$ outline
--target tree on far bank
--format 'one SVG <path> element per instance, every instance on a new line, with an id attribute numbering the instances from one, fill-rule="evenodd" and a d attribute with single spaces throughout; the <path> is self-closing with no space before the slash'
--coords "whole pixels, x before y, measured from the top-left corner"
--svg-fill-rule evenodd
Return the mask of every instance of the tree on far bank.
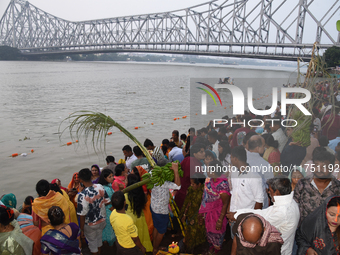
<path id="1" fill-rule="evenodd" d="M 21 58 L 21 52 L 16 48 L 11 47 L 7 46 L 0 46 L 0 60 L 17 60 Z"/>
<path id="2" fill-rule="evenodd" d="M 340 65 L 340 47 L 334 46 L 332 47 L 327 49 L 324 55 L 325 55 L 325 60 L 327 64 L 328 67 L 334 67 L 338 65 Z"/>

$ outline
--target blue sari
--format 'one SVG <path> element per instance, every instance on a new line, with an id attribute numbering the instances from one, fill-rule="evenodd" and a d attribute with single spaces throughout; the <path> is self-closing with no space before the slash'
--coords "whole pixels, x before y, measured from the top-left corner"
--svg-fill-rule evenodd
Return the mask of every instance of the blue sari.
<path id="1" fill-rule="evenodd" d="M 78 254 L 82 253 L 79 247 L 79 241 L 77 238 L 79 235 L 79 227 L 74 223 L 70 223 L 69 226 L 71 227 L 72 231 L 72 236 L 68 237 L 60 231 L 53 229 L 48 230 L 41 239 L 41 252 L 44 254 L 54 254 L 52 255 L 62 254 L 67 255 Z"/>
<path id="2" fill-rule="evenodd" d="M 103 242 L 106 241 L 108 242 L 109 246 L 112 246 L 115 241 L 116 241 L 116 237 L 110 222 L 110 216 L 112 212 L 110 209 L 112 206 L 111 204 L 105 206 L 106 212 L 106 225 L 103 231 L 102 238 Z M 114 192 L 114 191 L 109 183 L 108 185 L 103 185 L 103 187 L 108 195 L 111 200 L 111 198 L 112 196 Z"/>

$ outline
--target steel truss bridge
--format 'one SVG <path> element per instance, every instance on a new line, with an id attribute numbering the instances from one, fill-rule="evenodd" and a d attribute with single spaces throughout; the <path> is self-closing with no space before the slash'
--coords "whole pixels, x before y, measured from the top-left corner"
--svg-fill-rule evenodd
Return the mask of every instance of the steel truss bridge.
<path id="1" fill-rule="evenodd" d="M 216 0 L 184 9 L 168 12 L 75 22 L 56 17 L 23 0 L 11 0 L 0 21 L 0 44 L 19 48 L 23 54 L 30 55 L 63 54 L 80 54 L 114 52 L 144 52 L 238 57 L 246 57 L 287 60 L 295 60 L 299 57 L 305 60 L 310 60 L 313 43 L 318 42 L 319 49 L 326 49 L 335 45 L 340 47 L 340 35 L 335 26 L 336 19 L 335 14 L 339 14 L 340 4 L 338 0 Z"/>

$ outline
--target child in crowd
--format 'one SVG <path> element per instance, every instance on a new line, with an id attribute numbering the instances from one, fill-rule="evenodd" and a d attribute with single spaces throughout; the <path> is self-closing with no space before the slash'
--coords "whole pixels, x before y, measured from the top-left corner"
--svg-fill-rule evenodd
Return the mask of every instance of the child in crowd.
<path id="1" fill-rule="evenodd" d="M 117 254 L 122 255 L 141 255 L 145 254 L 146 250 L 144 246 L 142 245 L 138 236 L 138 231 L 136 226 L 133 222 L 132 218 L 125 213 L 126 201 L 123 192 L 117 190 L 112 196 L 112 206 L 115 208 L 110 217 L 110 221 L 117 238 L 116 247 L 117 245 Z"/>

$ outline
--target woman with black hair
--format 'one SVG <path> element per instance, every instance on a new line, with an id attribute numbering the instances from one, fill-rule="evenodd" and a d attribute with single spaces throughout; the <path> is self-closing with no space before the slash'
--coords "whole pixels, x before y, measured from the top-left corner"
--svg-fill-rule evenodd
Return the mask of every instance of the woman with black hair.
<path id="1" fill-rule="evenodd" d="M 150 190 L 147 189 L 146 185 L 143 185 L 142 187 L 144 192 L 147 197 L 147 201 L 145 206 L 143 210 L 145 218 L 148 228 L 150 236 L 151 240 L 152 239 L 153 229 L 154 228 L 151 211 L 150 212 L 151 199 L 151 195 Z M 137 182 L 141 181 L 142 178 L 140 177 L 147 173 L 147 172 L 143 167 L 139 166 L 132 168 L 132 174 L 136 175 L 136 178 Z"/>
<path id="2" fill-rule="evenodd" d="M 41 239 L 41 252 L 44 254 L 50 254 L 54 255 L 65 254 L 81 254 L 81 251 L 79 247 L 79 227 L 74 223 L 64 224 L 65 214 L 61 208 L 57 206 L 52 206 L 48 211 L 48 218 L 50 222 L 54 229 L 48 230 Z"/>
<path id="3" fill-rule="evenodd" d="M 70 216 L 70 210 L 69 205 L 67 201 L 63 195 L 50 189 L 50 183 L 46 180 L 40 180 L 36 185 L 36 190 L 39 196 L 39 197 L 34 199 L 32 206 L 32 214 L 34 225 L 39 227 L 42 231 L 43 236 L 46 232 L 46 231 L 53 228 L 49 221 L 48 216 L 48 210 L 53 206 L 57 206 L 61 207 L 65 215 L 65 223 L 69 224 L 71 219 Z"/>
<path id="4" fill-rule="evenodd" d="M 147 197 L 143 191 L 142 187 L 135 188 L 137 189 L 132 190 L 125 194 L 126 203 L 127 207 L 126 213 L 133 219 L 134 223 L 137 227 L 140 240 L 142 244 L 146 249 L 146 252 L 153 252 L 153 247 L 151 243 L 148 227 L 144 214 L 143 209 L 145 208 L 147 201 Z M 134 184 L 138 182 L 138 177 L 134 174 L 130 174 L 127 178 L 128 182 L 127 187 Z"/>
<path id="5" fill-rule="evenodd" d="M 116 237 L 110 222 L 110 216 L 113 209 L 111 202 L 110 204 L 109 204 L 105 206 L 106 214 L 106 225 L 103 231 L 102 238 L 103 242 L 107 242 L 109 246 L 113 246 L 114 242 L 116 241 Z M 114 191 L 112 188 L 112 183 L 114 179 L 113 172 L 112 170 L 108 169 L 103 169 L 99 178 L 98 184 L 101 184 L 108 195 L 111 198 L 114 193 Z"/>
<path id="6" fill-rule="evenodd" d="M 68 194 L 67 194 L 65 190 L 61 189 L 59 185 L 56 183 L 50 184 L 50 189 L 56 192 L 58 192 L 63 195 L 69 206 L 70 210 L 70 222 L 72 222 L 78 225 L 78 220 L 75 206 L 74 205 L 70 199 Z"/>
<path id="7" fill-rule="evenodd" d="M 274 137 L 270 134 L 263 134 L 262 136 L 265 140 L 265 151 L 263 155 L 263 159 L 264 159 L 269 163 L 270 163 L 273 168 L 279 166 L 280 166 L 280 158 L 281 154 L 279 150 L 278 151 L 279 144 L 277 140 L 274 140 Z M 281 172 L 277 171 L 274 171 L 274 176 L 278 175 Z"/>
<path id="8" fill-rule="evenodd" d="M 0 208 L 0 248 L 1 254 L 20 254 L 31 255 L 33 248 L 33 241 L 21 232 L 18 222 L 14 220 L 14 212 L 11 208 L 1 205 Z"/>
<path id="9" fill-rule="evenodd" d="M 93 184 L 97 184 L 99 180 L 101 173 L 100 169 L 98 165 L 95 164 L 91 166 L 91 174 L 92 172 L 91 180 Z"/>
<path id="10" fill-rule="evenodd" d="M 298 247 L 298 254 L 309 254 L 317 254 L 322 255 L 335 254 L 339 254 L 340 246 L 340 221 L 339 216 L 340 200 L 340 196 L 330 196 L 317 208 L 302 221 L 301 225 L 298 229 L 296 235 L 296 240 Z"/>
<path id="11" fill-rule="evenodd" d="M 112 183 L 112 188 L 115 192 L 118 191 L 123 190 L 126 186 L 126 178 L 128 171 L 128 169 L 125 164 L 119 164 L 116 166 L 114 179 Z"/>

